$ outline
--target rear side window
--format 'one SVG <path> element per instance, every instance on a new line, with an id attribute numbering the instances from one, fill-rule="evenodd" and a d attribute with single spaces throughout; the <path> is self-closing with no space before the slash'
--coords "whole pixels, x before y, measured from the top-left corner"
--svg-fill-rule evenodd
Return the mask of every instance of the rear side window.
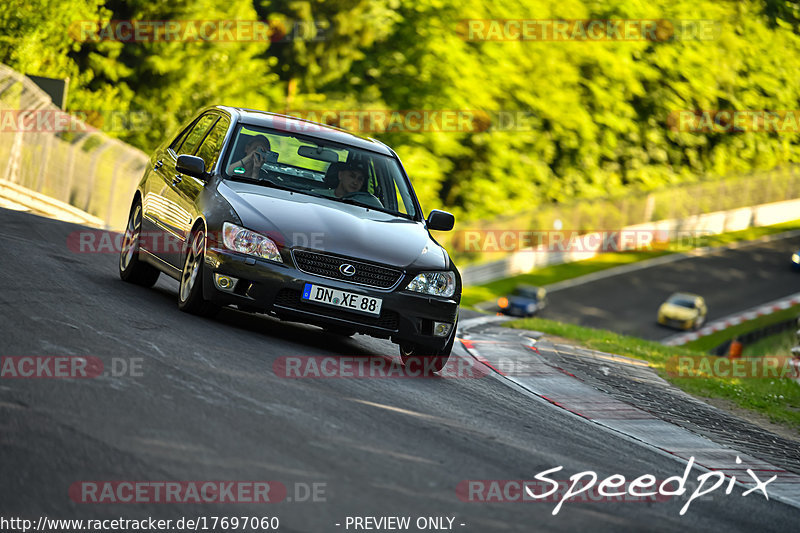
<path id="1" fill-rule="evenodd" d="M 230 122 L 226 117 L 222 117 L 213 127 L 205 138 L 197 151 L 197 155 L 204 160 L 206 171 L 211 171 L 218 159 Z"/>
<path id="2" fill-rule="evenodd" d="M 206 134 L 210 129 L 218 117 L 212 114 L 207 114 L 200 118 L 195 124 L 186 136 L 180 147 L 174 151 L 178 154 L 194 154 L 197 147 Z"/>
<path id="3" fill-rule="evenodd" d="M 192 124 L 183 129 L 177 137 L 170 143 L 169 148 L 175 152 L 176 152 L 181 145 L 187 134 L 191 130 Z"/>

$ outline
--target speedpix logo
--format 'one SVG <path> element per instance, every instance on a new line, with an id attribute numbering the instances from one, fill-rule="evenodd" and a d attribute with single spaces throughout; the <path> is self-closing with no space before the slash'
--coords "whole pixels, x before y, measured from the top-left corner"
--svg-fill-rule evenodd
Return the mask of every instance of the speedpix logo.
<path id="1" fill-rule="evenodd" d="M 623 475 L 615 474 L 602 479 L 593 471 L 580 472 L 570 476 L 568 483 L 550 478 L 552 474 L 564 470 L 562 465 L 537 473 L 532 480 L 465 480 L 458 484 L 456 492 L 460 500 L 468 502 L 557 502 L 551 515 L 557 515 L 566 501 L 601 502 L 664 501 L 687 494 L 689 479 L 695 460 L 692 455 L 687 463 L 683 475 L 670 477 L 659 482 L 654 475 L 645 474 L 629 482 Z M 728 478 L 721 471 L 711 471 L 698 475 L 692 491 L 679 513 L 684 516 L 692 502 L 725 486 L 724 495 L 732 494 L 737 479 L 735 475 Z M 759 491 L 768 501 L 767 485 L 777 479 L 776 474 L 764 481 L 748 467 L 747 473 L 755 485 L 742 492 L 741 497 Z M 736 464 L 742 464 L 741 459 L 737 455 Z"/>

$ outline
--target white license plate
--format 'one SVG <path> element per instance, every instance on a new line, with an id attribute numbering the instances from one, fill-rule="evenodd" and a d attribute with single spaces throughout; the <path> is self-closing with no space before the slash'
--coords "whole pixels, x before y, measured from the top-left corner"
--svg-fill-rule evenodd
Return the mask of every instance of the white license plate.
<path id="1" fill-rule="evenodd" d="M 371 315 L 380 315 L 382 299 L 371 297 L 307 283 L 304 287 L 302 299 L 311 302 L 339 308 L 355 312 L 365 313 Z"/>

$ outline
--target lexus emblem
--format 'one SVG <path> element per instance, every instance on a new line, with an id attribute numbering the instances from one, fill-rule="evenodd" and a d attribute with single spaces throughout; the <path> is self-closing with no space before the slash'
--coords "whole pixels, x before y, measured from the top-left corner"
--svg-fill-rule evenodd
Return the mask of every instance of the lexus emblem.
<path id="1" fill-rule="evenodd" d="M 350 264 L 344 263 L 346 264 L 341 264 L 339 268 L 340 272 L 345 276 L 349 277 L 353 276 L 356 272 L 356 271 L 355 267 L 351 264 Z"/>

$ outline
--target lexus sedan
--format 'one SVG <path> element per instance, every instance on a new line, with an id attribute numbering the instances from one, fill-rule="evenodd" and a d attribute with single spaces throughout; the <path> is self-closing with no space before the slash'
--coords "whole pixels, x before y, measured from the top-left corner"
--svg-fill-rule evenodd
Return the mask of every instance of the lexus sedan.
<path id="1" fill-rule="evenodd" d="M 657 318 L 658 323 L 664 325 L 682 330 L 699 329 L 705 321 L 707 313 L 707 308 L 704 299 L 696 294 L 686 293 L 675 293 L 668 298 L 659 308 Z"/>
<path id="2" fill-rule="evenodd" d="M 364 334 L 390 339 L 398 345 L 404 362 L 415 356 L 425 358 L 426 369 L 441 370 L 448 358 L 455 338 L 461 292 L 461 278 L 447 251 L 432 238 L 430 230 L 451 231 L 455 218 L 449 213 L 433 209 L 425 218 L 408 176 L 395 152 L 383 143 L 314 122 L 255 110 L 216 106 L 203 109 L 173 137 L 156 149 L 133 197 L 119 262 L 120 278 L 150 288 L 162 272 L 180 282 L 177 307 L 186 312 L 209 316 L 225 305 L 244 311 L 269 314 L 284 320 L 314 324 L 340 335 Z"/>

